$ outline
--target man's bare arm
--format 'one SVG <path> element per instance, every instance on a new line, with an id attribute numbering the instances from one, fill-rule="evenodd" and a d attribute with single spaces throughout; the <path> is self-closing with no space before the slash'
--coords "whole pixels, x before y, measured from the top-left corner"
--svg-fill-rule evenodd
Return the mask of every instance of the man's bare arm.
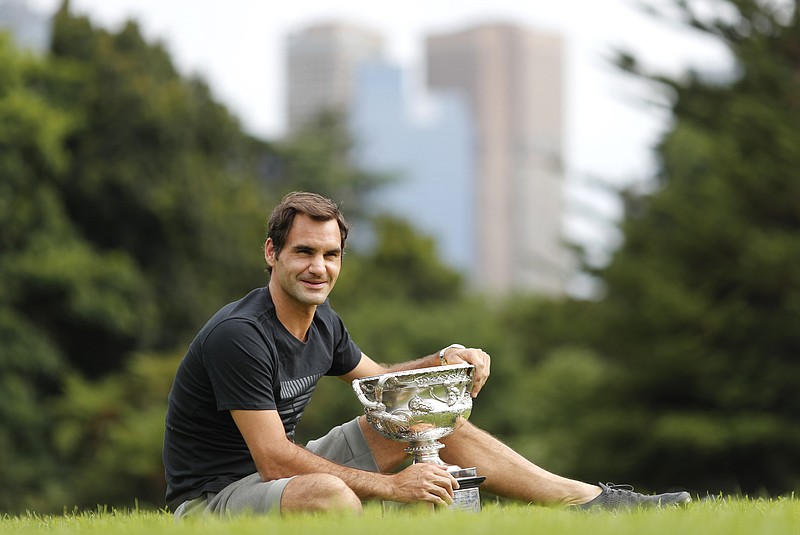
<path id="1" fill-rule="evenodd" d="M 346 467 L 329 461 L 291 442 L 285 437 L 283 425 L 277 412 L 273 410 L 254 411 L 234 410 L 231 414 L 247 444 L 262 480 L 271 480 L 305 474 L 325 473 L 337 476 L 362 499 L 376 498 L 408 503 L 423 501 L 437 504 L 452 503 L 452 488 L 457 485 L 454 479 L 443 467 L 429 464 L 416 464 L 397 474 L 379 474 Z"/>

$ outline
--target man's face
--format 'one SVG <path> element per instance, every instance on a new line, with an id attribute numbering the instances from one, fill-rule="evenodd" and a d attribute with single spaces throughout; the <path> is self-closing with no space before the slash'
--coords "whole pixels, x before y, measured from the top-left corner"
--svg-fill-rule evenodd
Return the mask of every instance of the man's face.
<path id="1" fill-rule="evenodd" d="M 323 222 L 316 221 L 303 214 L 297 214 L 289 231 L 286 242 L 280 252 L 276 251 L 271 239 L 267 240 L 265 248 L 265 259 L 272 268 L 270 289 L 274 292 L 281 292 L 282 296 L 299 305 L 318 305 L 323 303 L 335 285 L 341 267 L 342 255 L 340 229 L 335 219 Z"/>

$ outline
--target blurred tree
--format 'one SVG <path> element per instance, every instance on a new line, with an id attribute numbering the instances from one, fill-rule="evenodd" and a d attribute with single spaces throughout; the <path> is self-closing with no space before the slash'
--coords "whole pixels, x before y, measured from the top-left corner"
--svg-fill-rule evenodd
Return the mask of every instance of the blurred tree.
<path id="1" fill-rule="evenodd" d="M 86 239 L 103 251 L 114 251 L 132 261 L 146 283 L 138 298 L 148 305 L 148 329 L 141 329 L 134 348 L 170 348 L 187 340 L 222 301 L 230 300 L 262 281 L 263 273 L 257 250 L 264 229 L 252 222 L 265 220 L 264 195 L 258 185 L 258 172 L 268 147 L 243 133 L 240 125 L 223 106 L 214 101 L 204 82 L 180 77 L 162 46 L 145 43 L 136 24 L 130 21 L 116 35 L 93 27 L 85 17 L 71 15 L 67 1 L 55 16 L 51 46 L 53 58 L 81 73 L 81 83 L 51 93 L 51 97 L 70 110 L 77 124 L 65 142 L 72 158 L 57 184 L 58 194 L 64 201 L 66 214 Z M 128 347 L 107 346 L 70 353 L 70 357 L 85 373 L 96 375 L 119 367 Z"/>
<path id="2" fill-rule="evenodd" d="M 70 16 L 66 2 L 54 25 L 54 54 L 44 59 L 25 56 L 0 39 L 0 279 L 0 393 L 6 402 L 0 414 L 0 478 L 8 485 L 0 494 L 0 509 L 60 510 L 67 503 L 87 504 L 90 495 L 72 486 L 75 481 L 89 480 L 99 466 L 88 456 L 65 456 L 70 450 L 53 449 L 53 400 L 63 389 L 65 374 L 94 378 L 119 369 L 134 350 L 184 344 L 215 307 L 263 281 L 259 245 L 265 212 L 257 171 L 267 146 L 248 137 L 198 80 L 181 80 L 161 48 L 145 45 L 133 24 L 114 35 L 94 29 L 86 18 Z M 160 438 L 150 446 L 159 449 L 166 391 L 157 400 L 160 417 L 149 417 L 150 434 L 130 433 L 126 436 Z M 98 434 L 93 452 L 112 447 L 126 452 L 137 447 L 134 443 L 124 446 L 111 435 Z M 131 498 L 130 479 L 107 482 L 119 491 L 106 493 L 108 503 L 124 492 Z M 148 467 L 150 480 L 162 470 L 157 456 Z M 91 391 L 87 388 L 67 391 L 67 400 Z"/>
<path id="3" fill-rule="evenodd" d="M 736 61 L 736 70 L 726 77 L 695 72 L 678 79 L 649 74 L 630 54 L 620 55 L 620 66 L 661 86 L 672 101 L 673 123 L 659 147 L 661 168 L 654 193 L 625 192 L 624 244 L 608 267 L 598 273 L 607 293 L 597 307 L 592 341 L 616 369 L 611 386 L 592 406 L 606 409 L 582 438 L 586 455 L 575 455 L 577 471 L 588 474 L 656 485 L 684 484 L 700 490 L 784 493 L 800 488 L 800 424 L 800 330 L 800 148 L 800 15 L 797 2 L 762 2 L 754 0 L 732 0 L 718 3 L 713 15 L 696 16 L 693 2 L 675 2 L 683 22 L 723 41 Z"/>
<path id="4" fill-rule="evenodd" d="M 32 506 L 47 502 L 50 496 L 41 484 L 41 473 L 49 473 L 58 466 L 49 449 L 50 414 L 46 404 L 49 395 L 56 390 L 70 351 L 78 349 L 71 341 L 96 344 L 100 349 L 111 343 L 128 347 L 141 323 L 137 314 L 136 297 L 143 287 L 136 271 L 127 259 L 97 250 L 84 240 L 69 221 L 55 185 L 69 162 L 69 155 L 62 147 L 75 125 L 71 114 L 49 102 L 40 80 L 43 72 L 52 80 L 69 77 L 58 66 L 23 55 L 11 48 L 4 36 L 0 36 L 0 281 L 0 395 L 5 400 L 0 415 L 0 479 L 8 484 L 0 492 L 0 509 L 7 510 L 21 504 Z M 93 332 L 102 333 L 93 340 L 79 340 L 78 336 Z"/>
<path id="5" fill-rule="evenodd" d="M 340 114 L 332 112 L 323 112 L 314 120 L 290 136 L 273 144 L 273 150 L 265 164 L 265 181 L 271 189 L 282 196 L 294 190 L 312 191 L 328 197 L 339 204 L 351 225 L 368 224 L 369 217 L 373 215 L 369 209 L 368 195 L 388 181 L 389 176 L 363 171 L 353 165 L 351 151 L 354 141 L 348 131 L 345 118 Z"/>
<path id="6" fill-rule="evenodd" d="M 165 489 L 164 474 L 161 458 L 164 425 L 165 403 L 182 351 L 172 354 L 136 353 L 126 363 L 124 369 L 95 381 L 88 381 L 77 374 L 69 374 L 65 381 L 65 391 L 54 406 L 55 420 L 53 426 L 54 448 L 63 467 L 49 484 L 57 489 L 62 505 L 69 507 L 93 508 L 98 504 L 132 507 L 136 504 L 143 508 L 162 507 Z"/>
<path id="7" fill-rule="evenodd" d="M 460 273 L 442 262 L 433 239 L 416 231 L 410 223 L 390 216 L 378 215 L 370 220 L 374 233 L 374 246 L 352 253 L 357 256 L 353 259 L 349 249 L 343 265 L 343 275 L 340 281 L 341 286 L 332 297 L 337 307 L 346 306 L 349 301 L 363 302 L 378 299 L 382 302 L 401 300 L 415 303 L 420 306 L 445 300 L 455 300 L 464 297 L 463 278 Z"/>

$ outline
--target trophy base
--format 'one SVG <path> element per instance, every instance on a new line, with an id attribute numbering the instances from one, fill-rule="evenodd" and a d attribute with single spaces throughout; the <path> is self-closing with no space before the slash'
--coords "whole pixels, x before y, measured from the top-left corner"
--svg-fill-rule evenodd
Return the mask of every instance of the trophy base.
<path id="1" fill-rule="evenodd" d="M 470 468 L 462 469 L 457 467 L 448 471 L 455 477 L 459 484 L 459 489 L 454 490 L 454 502 L 445 508 L 449 510 L 477 513 L 481 511 L 481 506 L 479 486 L 486 478 L 483 476 L 476 476 L 476 468 Z M 415 504 L 406 504 L 390 501 L 382 501 L 384 515 L 392 510 L 426 507 L 432 508 L 431 504 L 423 505 L 419 503 Z"/>
<path id="2" fill-rule="evenodd" d="M 452 504 L 448 506 L 448 509 L 476 513 L 481 511 L 481 506 L 479 486 L 486 478 L 482 476 L 477 476 L 476 467 L 463 469 L 451 470 L 450 473 L 455 477 L 459 484 L 459 489 L 454 490 L 454 500 Z"/>

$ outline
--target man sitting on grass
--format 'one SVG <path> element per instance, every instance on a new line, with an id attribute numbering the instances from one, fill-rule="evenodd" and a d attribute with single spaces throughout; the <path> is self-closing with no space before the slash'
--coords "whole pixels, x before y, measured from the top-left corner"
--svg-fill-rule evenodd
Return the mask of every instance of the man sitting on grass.
<path id="1" fill-rule="evenodd" d="M 386 373 L 448 364 L 467 363 L 475 366 L 473 397 L 478 395 L 490 374 L 490 356 L 482 350 L 454 344 L 415 361 L 389 366 L 376 363 L 359 349 L 327 299 L 339 276 L 349 226 L 334 202 L 313 193 L 298 192 L 287 195 L 271 214 L 264 252 L 270 279 L 267 287 L 254 290 L 218 311 L 198 333 L 179 366 L 169 398 L 163 454 L 167 483 L 167 502 L 177 518 L 199 512 L 234 515 L 239 512 L 361 510 L 362 500 L 376 499 L 444 505 L 452 503 L 457 481 L 443 466 L 421 463 L 396 471 L 408 459 L 401 443 L 382 438 L 361 416 L 331 430 L 328 434 L 303 446 L 294 443 L 294 430 L 321 376 L 337 376 L 348 384 L 354 379 Z M 691 501 L 687 491 L 647 496 L 616 485 L 592 485 L 553 474 L 535 465 L 486 432 L 462 419 L 444 443 L 443 461 L 460 466 L 474 466 L 486 480 L 482 487 L 493 494 L 531 503 L 607 508 L 678 504 Z"/>

